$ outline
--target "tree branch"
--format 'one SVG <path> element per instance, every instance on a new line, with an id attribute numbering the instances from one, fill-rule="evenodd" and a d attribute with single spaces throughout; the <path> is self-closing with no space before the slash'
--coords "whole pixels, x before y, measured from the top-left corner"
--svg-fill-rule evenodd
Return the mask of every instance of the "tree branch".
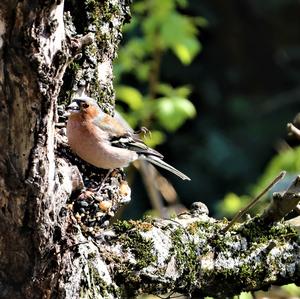
<path id="1" fill-rule="evenodd" d="M 245 291 L 252 291 L 268 287 L 274 284 L 283 284 L 299 281 L 299 256 L 300 244 L 297 232 L 287 224 L 279 223 L 272 225 L 266 225 L 262 218 L 256 217 L 242 224 L 236 225 L 234 229 L 223 235 L 222 231 L 227 223 L 223 221 L 217 221 L 204 213 L 200 214 L 195 212 L 186 213 L 176 219 L 170 220 L 155 219 L 143 221 L 116 222 L 112 228 L 103 232 L 102 238 L 93 242 L 98 250 L 97 255 L 90 255 L 86 262 L 89 268 L 89 273 L 94 272 L 92 277 L 95 281 L 91 283 L 92 287 L 87 291 L 94 296 L 108 296 L 108 298 L 130 298 L 143 293 L 162 294 L 177 292 L 193 297 L 198 296 L 213 296 L 217 298 L 224 298 Z M 86 245 L 80 245 L 83 253 Z M 106 273 L 104 276 L 94 273 Z"/>
<path id="2" fill-rule="evenodd" d="M 235 223 L 243 217 L 247 211 L 256 205 L 257 202 L 276 184 L 285 176 L 286 172 L 284 171 L 282 171 L 264 190 L 257 196 L 252 200 L 250 202 L 247 206 L 238 212 L 226 227 L 225 226 L 224 232 L 228 231 L 234 224 Z"/>
<path id="3" fill-rule="evenodd" d="M 277 192 L 273 194 L 273 198 L 272 202 L 268 208 L 263 213 L 262 217 L 266 223 L 270 223 L 274 222 L 279 221 L 285 216 L 289 213 L 296 208 L 300 200 L 300 176 L 297 176 L 296 178 L 287 190 L 283 192 Z"/>

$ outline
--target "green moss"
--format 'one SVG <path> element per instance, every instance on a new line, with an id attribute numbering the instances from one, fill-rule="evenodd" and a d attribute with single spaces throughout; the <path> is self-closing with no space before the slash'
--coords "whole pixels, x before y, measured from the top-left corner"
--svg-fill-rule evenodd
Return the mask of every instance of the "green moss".
<path id="1" fill-rule="evenodd" d="M 122 233 L 118 235 L 118 239 L 121 243 L 124 249 L 133 254 L 137 263 L 133 263 L 128 261 L 123 264 L 118 264 L 120 265 L 117 272 L 115 276 L 115 280 L 117 284 L 121 286 L 123 285 L 126 287 L 121 287 L 122 291 L 127 293 L 121 294 L 120 298 L 131 298 L 135 297 L 135 292 L 139 289 L 139 285 L 142 283 L 141 278 L 137 272 L 153 263 L 157 263 L 157 256 L 153 252 L 153 241 L 145 239 L 137 229 L 137 227 L 144 227 L 146 222 L 136 221 L 118 221 L 117 225 L 114 225 L 115 229 Z"/>
<path id="2" fill-rule="evenodd" d="M 236 231 L 246 238 L 249 243 L 254 243 L 259 244 L 268 242 L 273 239 L 278 241 L 279 240 L 285 241 L 286 240 L 290 240 L 297 237 L 297 231 L 290 226 L 282 223 L 277 223 L 271 226 L 265 224 L 261 218 L 257 216 L 253 218 L 247 222 L 241 225 Z"/>
<path id="3" fill-rule="evenodd" d="M 104 86 L 100 86 L 97 69 L 94 64 L 101 63 L 102 59 L 108 55 L 115 55 L 109 52 L 112 44 L 118 44 L 115 40 L 115 36 L 120 36 L 116 33 L 121 29 L 117 27 L 112 28 L 108 26 L 111 19 L 114 13 L 121 13 L 115 9 L 111 3 L 113 1 L 85 0 L 85 6 L 87 13 L 87 28 L 85 28 L 85 32 L 91 31 L 95 33 L 95 43 L 84 48 L 84 56 L 86 56 L 85 60 L 90 67 L 85 66 L 84 79 L 89 82 L 89 94 L 100 103 L 109 103 L 109 108 L 104 110 L 111 114 L 113 110 L 114 93 L 112 85 L 108 84 Z M 119 18 L 120 18 L 120 15 L 115 15 Z"/>
<path id="4" fill-rule="evenodd" d="M 195 234 L 200 232 L 201 231 L 205 231 L 213 226 L 212 225 L 212 224 L 206 221 L 197 221 L 190 223 L 187 227 L 187 231 L 192 234 Z"/>
<path id="5" fill-rule="evenodd" d="M 126 232 L 134 227 L 134 225 L 132 221 L 119 220 L 117 221 L 113 224 L 113 228 L 117 234 L 121 234 Z"/>
<path id="6" fill-rule="evenodd" d="M 245 264 L 240 267 L 238 274 L 238 276 L 241 282 L 246 285 L 253 285 L 254 287 L 254 282 L 257 278 L 257 271 L 254 271 L 254 268 L 249 265 L 250 264 Z"/>
<path id="7" fill-rule="evenodd" d="M 137 269 L 141 269 L 148 266 L 148 265 L 157 261 L 157 257 L 152 253 L 153 251 L 153 241 L 151 240 L 147 240 L 143 237 L 142 237 L 138 231 L 131 231 L 127 236 L 125 240 L 124 246 L 125 248 L 129 248 L 130 250 L 135 256 L 137 262 L 136 265 Z"/>
<path id="8" fill-rule="evenodd" d="M 228 245 L 227 245 L 231 240 L 231 238 L 229 237 L 225 237 L 221 235 L 217 234 L 216 234 L 213 239 L 211 239 L 209 243 L 211 247 L 213 247 L 215 252 L 222 252 L 227 250 L 228 249 Z"/>
<path id="9" fill-rule="evenodd" d="M 129 221 L 117 221 L 113 226 L 114 229 L 119 236 L 119 239 L 121 239 L 124 247 L 130 250 L 134 254 L 137 261 L 136 267 L 140 269 L 145 267 L 151 263 L 156 262 L 157 258 L 153 253 L 153 244 L 152 240 L 147 240 L 141 235 L 139 231 L 145 232 L 150 230 L 154 226 L 150 222 L 142 221 L 135 221 L 131 220 Z"/>
<path id="10" fill-rule="evenodd" d="M 278 267 L 277 263 L 273 265 L 266 265 L 258 260 L 249 260 L 246 258 L 253 250 L 256 246 L 264 248 L 273 240 L 277 243 L 298 238 L 297 233 L 294 229 L 282 223 L 271 226 L 266 225 L 258 216 L 242 224 L 238 224 L 227 233 L 223 233 L 225 222 L 212 223 L 201 221 L 191 223 L 185 228 L 170 222 L 163 228 L 166 232 L 170 232 L 173 247 L 170 250 L 169 260 L 175 257 L 176 268 L 180 275 L 180 283 L 175 286 L 168 286 L 171 288 L 176 288 L 179 292 L 178 285 L 179 285 L 193 295 L 193 289 L 200 287 L 198 286 L 200 271 L 202 281 L 209 280 L 221 280 L 222 284 L 215 292 L 221 295 L 224 289 L 228 290 L 234 281 L 236 287 L 232 290 L 232 294 L 236 294 L 243 290 L 251 289 L 255 289 L 260 282 L 266 277 L 267 267 Z M 122 279 L 125 280 L 126 285 L 133 292 L 141 282 L 139 276 L 136 275 L 136 270 L 146 267 L 150 264 L 156 262 L 157 258 L 153 253 L 153 244 L 151 240 L 146 240 L 139 232 L 140 230 L 145 231 L 152 229 L 153 221 L 152 219 L 148 221 L 118 221 L 114 226 L 125 247 L 134 254 L 137 261 L 135 265 L 130 264 L 122 265 L 121 272 Z M 221 266 L 219 271 L 215 267 L 212 272 L 208 269 L 201 273 L 200 264 L 198 257 L 207 254 L 214 255 L 208 258 L 217 258 L 220 253 L 232 259 L 232 263 L 234 263 L 235 256 L 241 258 L 238 265 L 226 268 Z M 247 241 L 244 253 L 245 258 L 244 264 L 240 264 L 243 260 L 240 255 L 240 249 L 241 243 L 240 235 L 245 238 Z M 193 240 L 196 235 L 201 239 L 201 246 L 195 244 Z M 267 255 L 269 251 L 262 250 L 259 254 L 259 259 L 264 259 L 264 254 Z M 166 269 L 160 269 L 156 274 L 164 275 Z"/>
<path id="11" fill-rule="evenodd" d="M 175 256 L 177 269 L 182 273 L 181 280 L 182 278 L 181 285 L 191 293 L 195 287 L 197 280 L 197 275 L 200 269 L 200 264 L 198 260 L 197 253 L 197 248 L 195 244 L 191 241 L 182 241 L 186 233 L 184 229 L 179 228 L 172 231 L 171 235 L 173 247 L 170 251 L 170 256 Z"/>
<path id="12" fill-rule="evenodd" d="M 120 292 L 121 292 L 118 298 L 135 298 L 139 289 L 140 284 L 142 283 L 140 277 L 136 274 L 137 272 L 128 268 L 128 265 L 124 264 L 118 270 L 116 274 L 115 272 L 115 280 L 116 284 L 120 286 Z"/>
<path id="13" fill-rule="evenodd" d="M 228 246 L 227 244 L 233 241 L 236 238 L 230 234 L 226 235 L 222 233 L 223 224 L 215 223 L 213 224 L 209 222 L 205 221 L 197 221 L 188 225 L 187 230 L 190 234 L 195 235 L 197 234 L 199 238 L 206 241 L 204 246 L 200 248 L 202 254 L 206 254 L 213 247 L 215 252 L 227 250 Z"/>
<path id="14" fill-rule="evenodd" d="M 295 240 L 295 242 L 298 238 L 298 234 L 297 230 L 289 225 L 281 223 L 278 223 L 278 224 L 271 227 L 270 230 L 270 234 L 274 236 L 278 237 L 282 240 Z"/>
<path id="15" fill-rule="evenodd" d="M 96 39 L 98 42 L 102 42 L 104 40 L 108 39 L 109 37 L 102 29 L 103 24 L 107 23 L 111 20 L 114 15 L 116 15 L 120 14 L 120 10 L 118 6 L 116 5 L 111 5 L 110 1 L 103 1 L 101 2 L 93 0 L 86 0 L 85 3 L 88 13 L 89 22 L 96 27 Z"/>
<path id="16" fill-rule="evenodd" d="M 145 232 L 151 230 L 153 226 L 151 222 L 150 222 L 148 218 L 147 221 L 143 221 L 139 220 L 137 221 L 131 220 L 127 221 L 123 220 L 123 221 L 120 220 L 114 223 L 113 226 L 113 227 L 117 234 L 118 233 L 124 233 L 132 229 L 132 228 L 136 228 L 140 231 L 141 231 Z"/>
<path id="17" fill-rule="evenodd" d="M 108 284 L 102 279 L 101 274 L 98 270 L 93 263 L 96 257 L 93 253 L 89 253 L 88 258 L 89 259 L 86 264 L 83 268 L 80 286 L 80 299 L 108 298 L 112 296 L 115 298 L 122 298 L 120 294 L 120 288 L 115 284 Z"/>
<path id="18" fill-rule="evenodd" d="M 80 298 L 83 299 L 89 299 L 96 298 L 102 296 L 108 296 L 107 284 L 101 277 L 98 271 L 95 267 L 92 262 L 88 262 L 82 276 L 80 286 L 81 284 L 80 293 Z"/>
<path id="19" fill-rule="evenodd" d="M 94 32 L 94 44 L 86 46 L 82 49 L 82 57 L 71 63 L 64 78 L 64 85 L 62 91 L 65 93 L 60 95 L 61 103 L 65 98 L 70 99 L 69 95 L 65 94 L 68 90 L 76 90 L 80 89 L 81 84 L 88 86 L 87 93 L 100 103 L 105 112 L 113 115 L 114 107 L 114 102 L 115 96 L 113 86 L 109 79 L 105 82 L 100 82 L 97 65 L 105 60 L 106 61 L 113 59 L 118 44 L 121 38 L 121 32 L 122 22 L 128 19 L 129 11 L 129 1 L 125 1 L 122 5 L 110 0 L 101 1 L 97 0 L 85 0 L 79 4 L 73 16 L 66 14 L 65 23 L 71 35 L 84 34 L 90 32 Z M 72 19 L 79 29 L 77 33 Z M 85 18 L 82 11 L 86 12 Z"/>
<path id="20" fill-rule="evenodd" d="M 77 72 L 79 70 L 80 70 L 81 67 L 79 63 L 78 62 L 74 62 L 74 61 L 69 65 L 71 66 L 69 66 L 72 71 Z"/>
<path id="21" fill-rule="evenodd" d="M 213 254 L 216 255 L 220 252 L 231 257 L 233 262 L 236 254 L 234 249 L 232 249 L 232 244 L 240 241 L 240 235 L 247 239 L 247 248 L 245 248 L 244 255 L 245 259 L 244 264 L 231 268 L 222 267 L 219 272 L 215 269 L 212 271 L 206 271 L 203 278 L 214 279 L 222 281 L 222 288 L 213 291 L 221 294 L 223 289 L 230 289 L 230 285 L 234 282 L 236 288 L 232 290 L 232 294 L 237 294 L 244 290 L 255 289 L 264 279 L 270 267 L 280 267 L 280 262 L 276 260 L 273 264 L 267 264 L 259 262 L 265 259 L 263 255 L 268 255 L 269 251 L 260 251 L 260 256 L 258 261 L 252 260 L 247 260 L 247 256 L 257 247 L 265 248 L 266 244 L 272 246 L 270 242 L 272 239 L 277 246 L 281 241 L 283 244 L 288 240 L 296 240 L 298 238 L 297 233 L 293 228 L 282 223 L 278 223 L 272 226 L 267 225 L 258 217 L 256 217 L 240 225 L 236 225 L 237 229 L 232 229 L 229 233 L 223 234 L 221 230 L 219 234 L 217 231 L 220 227 L 214 226 L 214 239 L 208 239 L 208 243 L 214 251 Z M 243 259 L 240 254 L 240 249 L 237 253 L 240 261 L 243 261 Z"/>

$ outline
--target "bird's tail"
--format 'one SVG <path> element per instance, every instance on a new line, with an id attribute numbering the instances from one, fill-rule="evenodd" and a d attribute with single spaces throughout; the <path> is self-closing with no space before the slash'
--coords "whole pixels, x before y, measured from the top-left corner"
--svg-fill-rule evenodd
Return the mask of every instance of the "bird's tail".
<path id="1" fill-rule="evenodd" d="M 149 162 L 155 165 L 165 169 L 173 173 L 179 177 L 184 180 L 191 180 L 190 178 L 178 170 L 167 163 L 163 161 L 163 160 L 156 156 L 152 156 L 141 155 L 140 158 L 144 159 Z"/>

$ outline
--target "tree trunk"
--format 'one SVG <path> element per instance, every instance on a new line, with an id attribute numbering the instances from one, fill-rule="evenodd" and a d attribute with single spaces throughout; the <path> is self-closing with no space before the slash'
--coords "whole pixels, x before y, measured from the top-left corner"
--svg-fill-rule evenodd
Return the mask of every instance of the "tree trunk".
<path id="1" fill-rule="evenodd" d="M 103 178 L 103 172 L 88 165 L 73 155 L 67 147 L 63 128 L 58 128 L 58 116 L 57 102 L 63 103 L 70 99 L 71 94 L 83 92 L 97 99 L 106 112 L 114 114 L 114 94 L 112 84 L 112 64 L 121 35 L 122 24 L 129 20 L 129 3 L 125 0 L 46 1 L 30 0 L 19 1 L 3 0 L 0 4 L 0 137 L 0 237 L 0 298 L 129 298 L 141 293 L 157 293 L 180 292 L 190 296 L 207 295 L 222 297 L 238 293 L 242 290 L 254 290 L 277 283 L 299 282 L 299 241 L 296 231 L 285 223 L 273 224 L 274 218 L 270 212 L 267 217 L 255 218 L 227 232 L 223 231 L 226 221 L 217 221 L 208 217 L 206 209 L 201 205 L 195 205 L 191 212 L 172 220 L 157 220 L 134 222 L 119 222 L 107 229 L 110 219 L 122 204 L 130 199 L 130 191 L 120 171 L 114 171 L 101 188 L 101 196 L 95 197 L 82 188 L 92 186 Z M 98 208 L 94 216 L 91 209 L 92 204 Z"/>

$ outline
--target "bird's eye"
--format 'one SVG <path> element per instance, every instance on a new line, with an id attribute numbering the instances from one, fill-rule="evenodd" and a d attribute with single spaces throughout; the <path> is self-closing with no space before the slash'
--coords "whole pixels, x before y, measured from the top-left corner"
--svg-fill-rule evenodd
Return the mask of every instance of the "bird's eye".
<path id="1" fill-rule="evenodd" d="M 82 106 L 84 108 L 88 108 L 90 106 L 86 103 L 83 103 Z"/>

